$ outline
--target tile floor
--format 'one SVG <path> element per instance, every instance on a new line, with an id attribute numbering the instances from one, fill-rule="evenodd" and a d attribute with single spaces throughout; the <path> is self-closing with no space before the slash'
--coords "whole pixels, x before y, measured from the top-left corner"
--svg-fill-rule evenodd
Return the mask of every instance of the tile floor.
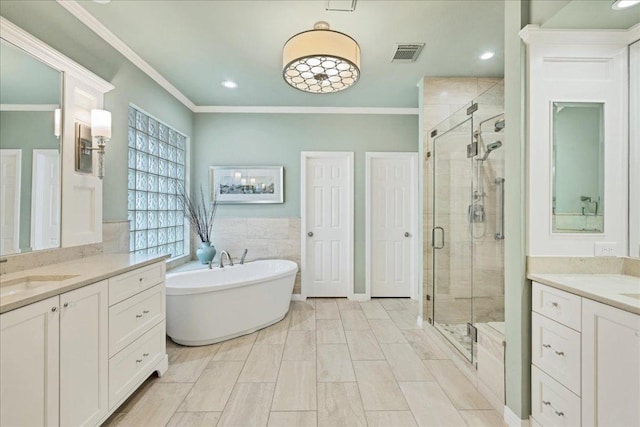
<path id="1" fill-rule="evenodd" d="M 293 302 L 291 310 L 282 321 L 258 332 L 221 343 L 203 347 L 183 347 L 168 341 L 169 371 L 161 378 L 152 377 L 104 424 L 110 426 L 266 426 L 270 427 L 321 426 L 448 426 L 504 426 L 502 418 L 435 344 L 430 336 L 415 325 L 417 303 L 406 299 L 379 299 L 361 303 L 340 299 L 311 299 L 304 302 Z"/>

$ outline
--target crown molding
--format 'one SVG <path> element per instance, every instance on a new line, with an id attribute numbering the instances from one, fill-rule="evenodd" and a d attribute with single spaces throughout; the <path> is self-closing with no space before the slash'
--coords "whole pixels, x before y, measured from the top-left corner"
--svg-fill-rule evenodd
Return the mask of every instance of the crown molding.
<path id="1" fill-rule="evenodd" d="M 24 50 L 46 64 L 57 70 L 62 71 L 88 84 L 103 93 L 107 92 L 115 88 L 113 85 L 46 44 L 37 38 L 22 29 L 5 18 L 0 16 L 0 37 L 18 47 Z"/>
<path id="2" fill-rule="evenodd" d="M 194 113 L 262 113 L 267 114 L 271 113 L 280 114 L 351 114 L 374 115 L 418 115 L 418 108 L 389 108 L 359 107 L 313 107 L 291 106 L 200 106 L 196 105 L 185 95 L 156 70 L 88 11 L 75 0 L 55 0 L 64 8 L 104 40 Z"/>
<path id="3" fill-rule="evenodd" d="M 419 108 L 385 108 L 363 107 L 316 107 L 294 106 L 195 106 L 194 113 L 242 113 L 265 114 L 356 114 L 365 115 L 419 115 Z"/>
<path id="4" fill-rule="evenodd" d="M 44 112 L 53 111 L 61 107 L 60 105 L 54 104 L 0 104 L 0 111 L 19 111 L 40 112 Z"/>
<path id="5" fill-rule="evenodd" d="M 57 0 L 58 3 L 115 49 L 162 87 L 190 110 L 194 111 L 195 104 L 174 86 L 163 76 L 113 33 L 89 12 L 85 9 L 75 0 Z"/>
<path id="6" fill-rule="evenodd" d="M 524 43 L 528 45 L 543 43 L 561 44 L 565 45 L 570 44 L 580 45 L 597 44 L 604 44 L 629 45 L 640 39 L 640 23 L 628 29 L 613 30 L 609 29 L 555 29 L 541 28 L 539 25 L 531 24 L 524 27 L 519 34 Z"/>

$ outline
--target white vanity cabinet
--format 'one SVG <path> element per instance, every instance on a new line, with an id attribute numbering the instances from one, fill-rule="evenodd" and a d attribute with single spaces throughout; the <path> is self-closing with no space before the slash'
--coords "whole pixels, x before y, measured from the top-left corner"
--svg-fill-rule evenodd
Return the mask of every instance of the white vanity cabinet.
<path id="1" fill-rule="evenodd" d="M 103 422 L 156 370 L 161 376 L 167 369 L 165 313 L 165 266 L 162 260 L 65 293 L 0 314 L 0 426 L 96 426 Z"/>
<path id="2" fill-rule="evenodd" d="M 59 371 L 59 295 L 0 315 L 0 426 L 57 426 L 59 418 L 59 391 L 58 387 Z"/>
<path id="3" fill-rule="evenodd" d="M 0 397 L 0 425 L 14 426 L 59 425 L 71 426 L 94 425 L 107 413 L 108 407 L 106 378 L 108 366 L 107 352 L 108 312 L 107 308 L 108 292 L 107 281 L 103 281 L 0 315 L 0 335 L 1 355 L 0 381 L 2 389 Z"/>
<path id="4" fill-rule="evenodd" d="M 583 297 L 582 316 L 582 379 L 582 417 L 584 426 L 640 426 L 640 315 L 631 313 L 587 299 Z"/>
<path id="5" fill-rule="evenodd" d="M 532 382 L 531 412 L 533 420 L 541 426 L 587 426 L 615 427 L 640 426 L 640 315 L 635 314 L 533 281 L 532 300 Z"/>

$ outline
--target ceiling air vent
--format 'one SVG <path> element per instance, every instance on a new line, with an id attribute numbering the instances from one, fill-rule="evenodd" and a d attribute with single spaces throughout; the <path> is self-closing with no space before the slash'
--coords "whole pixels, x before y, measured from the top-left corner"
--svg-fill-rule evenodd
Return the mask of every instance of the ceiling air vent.
<path id="1" fill-rule="evenodd" d="M 424 43 L 407 43 L 405 44 L 397 44 L 395 45 L 391 61 L 392 62 L 404 63 L 415 62 L 424 46 Z"/>

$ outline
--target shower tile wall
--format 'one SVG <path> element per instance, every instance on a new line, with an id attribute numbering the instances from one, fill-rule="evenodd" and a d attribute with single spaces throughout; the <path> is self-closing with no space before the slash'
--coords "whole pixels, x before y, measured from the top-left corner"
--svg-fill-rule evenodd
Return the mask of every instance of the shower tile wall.
<path id="1" fill-rule="evenodd" d="M 493 165 L 498 164 L 503 167 L 500 160 L 504 150 L 498 150 L 492 154 L 491 166 L 485 164 L 485 191 L 487 195 L 486 209 L 489 220 L 484 238 L 475 242 L 476 286 L 474 290 L 476 319 L 482 321 L 503 320 L 503 313 L 502 244 L 494 240 L 495 228 L 496 199 L 494 179 L 503 175 L 501 170 L 492 169 Z M 500 81 L 502 79 L 478 78 L 429 78 L 424 78 L 423 107 L 425 153 L 433 152 L 433 143 L 428 134 L 431 129 Z M 438 320 L 443 323 L 465 323 L 469 321 L 470 291 L 468 256 L 462 251 L 468 251 L 468 243 L 454 243 L 452 257 L 439 256 L 439 274 L 446 274 L 449 285 L 440 287 L 436 296 L 439 301 L 438 306 L 447 308 L 438 312 Z M 451 242 L 464 242 L 468 235 L 466 211 L 469 200 L 469 182 L 472 174 L 465 154 L 461 156 L 456 153 L 450 156 L 449 168 L 456 168 L 456 174 L 451 174 L 440 164 L 439 172 L 448 177 L 448 191 L 442 191 L 438 202 L 440 207 L 449 207 L 454 214 L 449 215 L 447 224 L 442 225 L 451 230 Z M 430 301 L 424 301 L 425 318 L 431 318 L 433 310 L 433 262 L 430 238 L 433 225 L 432 211 L 433 157 L 424 159 L 424 259 L 424 294 L 432 296 Z M 503 110 L 502 93 L 498 91 L 482 97 L 482 109 L 475 117 L 488 117 Z M 469 128 L 459 143 L 463 147 L 469 143 Z"/>
<path id="2" fill-rule="evenodd" d="M 300 218 L 231 218 L 217 217 L 214 222 L 212 243 L 218 251 L 214 262 L 218 262 L 219 252 L 225 249 L 233 256 L 234 260 L 240 258 L 245 248 L 249 250 L 246 260 L 252 260 L 262 258 L 277 258 L 291 260 L 300 265 Z M 300 272 L 297 273 L 293 294 L 300 294 Z M 199 241 L 197 237 L 192 237 L 192 254 L 196 251 Z"/>

